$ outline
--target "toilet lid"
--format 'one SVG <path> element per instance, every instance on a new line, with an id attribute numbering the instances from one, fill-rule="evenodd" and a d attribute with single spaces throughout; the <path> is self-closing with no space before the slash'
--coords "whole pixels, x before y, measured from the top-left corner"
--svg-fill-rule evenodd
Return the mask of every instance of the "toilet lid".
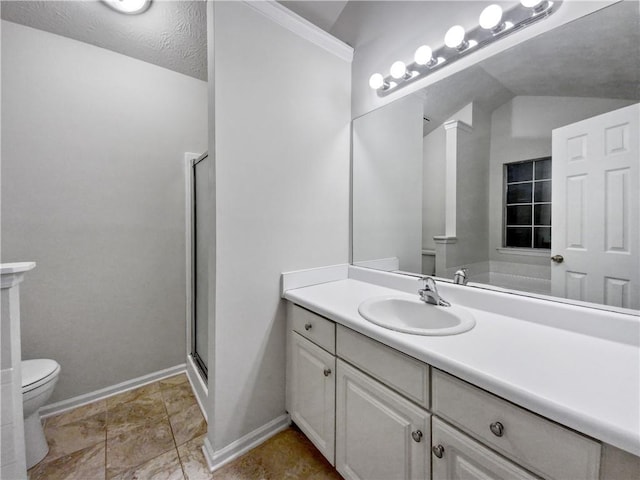
<path id="1" fill-rule="evenodd" d="M 56 361 L 48 359 L 34 359 L 34 360 L 21 361 L 22 379 L 22 389 L 23 393 L 32 390 L 49 381 L 59 372 L 60 366 Z"/>

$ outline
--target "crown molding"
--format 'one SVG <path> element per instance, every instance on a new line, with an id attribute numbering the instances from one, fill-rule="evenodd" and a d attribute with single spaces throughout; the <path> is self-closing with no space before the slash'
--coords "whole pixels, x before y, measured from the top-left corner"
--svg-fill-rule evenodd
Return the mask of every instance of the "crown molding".
<path id="1" fill-rule="evenodd" d="M 348 62 L 352 62 L 353 58 L 353 48 L 280 4 L 271 0 L 264 0 L 252 1 L 242 0 L 246 5 L 259 12 L 271 20 L 295 34 L 320 47 L 340 58 Z"/>

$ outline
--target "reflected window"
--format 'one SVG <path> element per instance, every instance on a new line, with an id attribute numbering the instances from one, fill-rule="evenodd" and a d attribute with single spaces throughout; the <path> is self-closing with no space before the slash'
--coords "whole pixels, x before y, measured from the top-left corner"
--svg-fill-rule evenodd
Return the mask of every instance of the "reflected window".
<path id="1" fill-rule="evenodd" d="M 505 191 L 504 198 L 504 247 L 542 249 L 551 249 L 551 157 L 537 159 L 511 163 L 504 166 Z"/>

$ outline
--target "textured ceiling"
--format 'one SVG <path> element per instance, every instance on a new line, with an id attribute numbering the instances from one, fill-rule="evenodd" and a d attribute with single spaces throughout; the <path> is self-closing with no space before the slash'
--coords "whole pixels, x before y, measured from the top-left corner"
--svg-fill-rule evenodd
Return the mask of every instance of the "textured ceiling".
<path id="1" fill-rule="evenodd" d="M 611 6 L 546 33 L 514 47 L 504 54 L 489 58 L 482 63 L 484 69 L 517 95 L 546 95 L 630 99 L 638 98 L 640 75 L 640 26 L 639 3 L 635 1 L 625 1 Z"/>
<path id="2" fill-rule="evenodd" d="M 194 77 L 203 80 L 207 78 L 206 2 L 202 1 L 154 1 L 145 13 L 138 15 L 126 15 L 118 13 L 98 0 L 78 1 L 2 1 L 1 6 L 2 19 L 60 35 L 91 44 Z"/>

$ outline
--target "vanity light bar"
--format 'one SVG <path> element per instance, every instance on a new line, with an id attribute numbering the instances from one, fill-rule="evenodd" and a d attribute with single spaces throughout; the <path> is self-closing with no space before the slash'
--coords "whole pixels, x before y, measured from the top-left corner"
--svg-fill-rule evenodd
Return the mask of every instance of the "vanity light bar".
<path id="1" fill-rule="evenodd" d="M 520 30 L 551 15 L 561 6 L 563 0 L 521 0 L 517 5 L 503 12 L 502 8 L 498 5 L 494 4 L 487 6 L 480 15 L 479 25 L 467 33 L 461 25 L 455 25 L 448 30 L 444 39 L 445 45 L 433 51 L 429 46 L 423 45 L 416 50 L 413 62 L 408 65 L 401 61 L 394 62 L 387 77 L 375 72 L 369 79 L 369 84 L 372 89 L 376 90 L 379 96 L 385 96 L 414 81 L 425 77 L 431 73 L 456 60 L 516 31 Z"/>

